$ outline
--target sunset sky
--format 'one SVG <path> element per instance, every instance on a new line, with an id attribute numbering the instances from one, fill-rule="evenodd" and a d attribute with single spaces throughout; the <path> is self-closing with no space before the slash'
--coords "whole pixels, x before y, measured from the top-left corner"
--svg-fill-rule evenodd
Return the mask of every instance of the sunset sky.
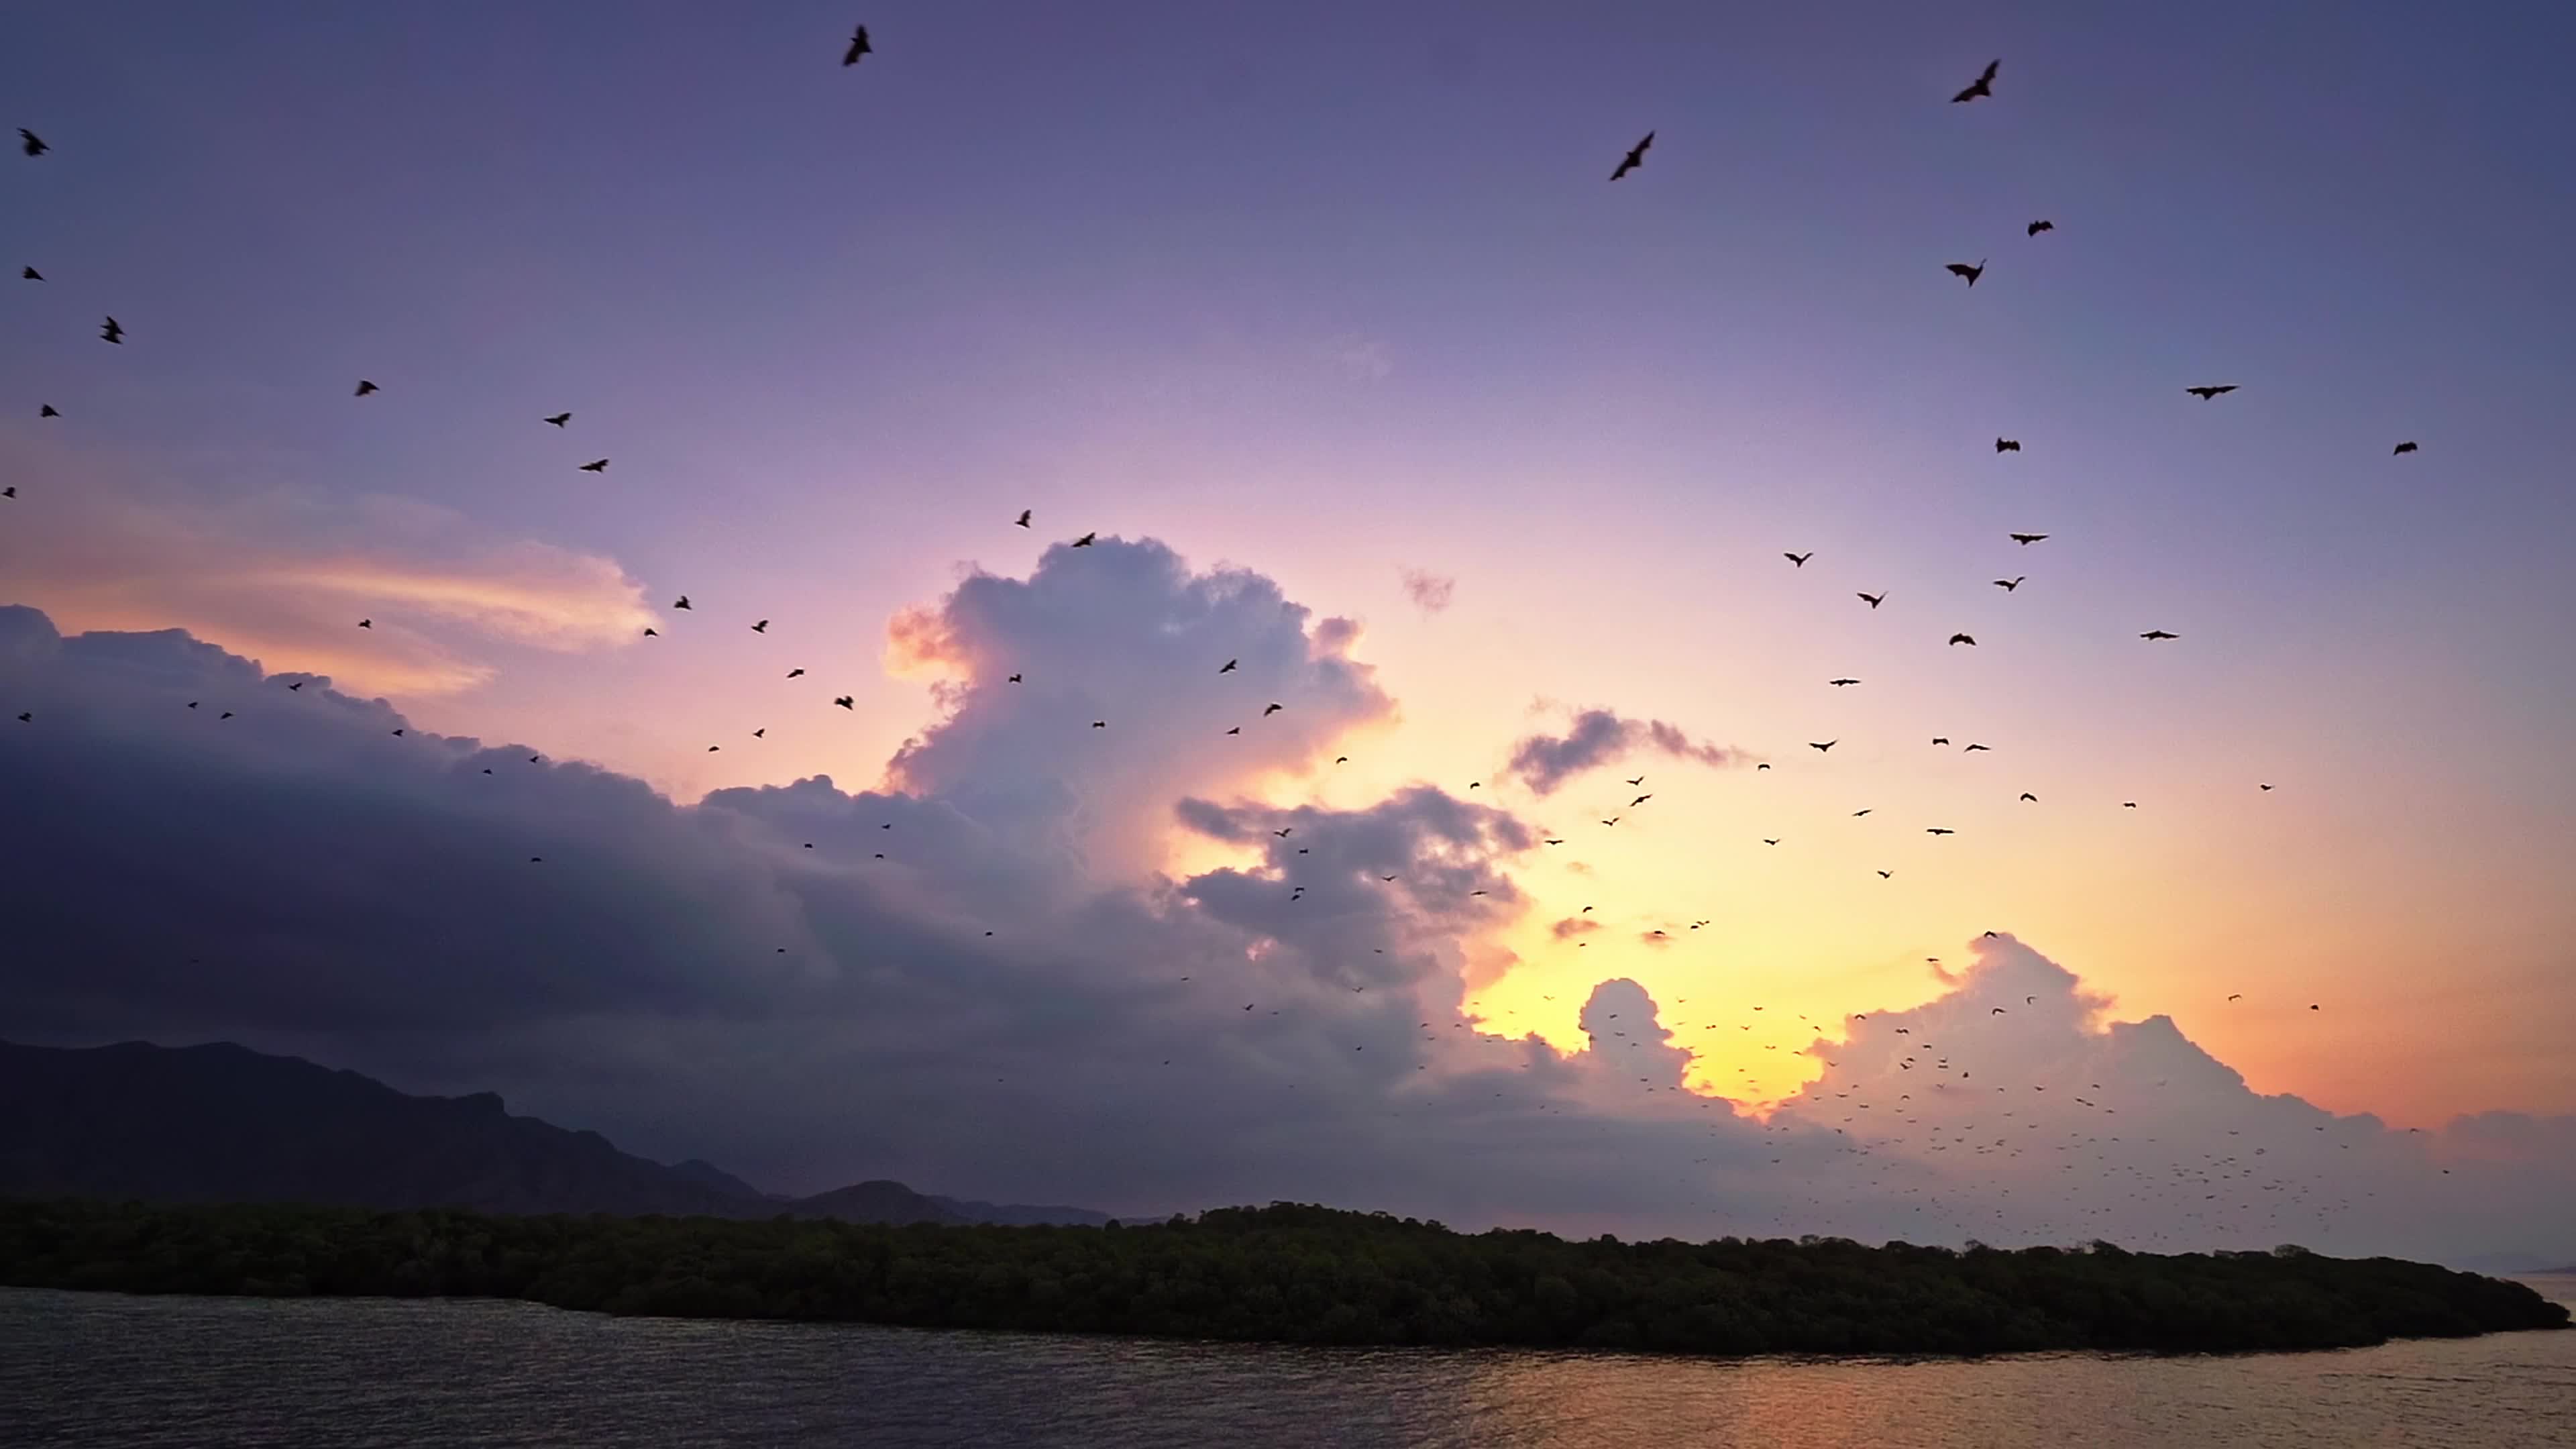
<path id="1" fill-rule="evenodd" d="M 0 594 L 62 632 L 171 630 L 398 711 L 412 727 L 596 764 L 690 808 L 712 791 L 828 777 L 995 831 L 1048 790 L 1075 801 L 1050 891 L 1127 891 L 1301 867 L 1183 807 L 1361 819 L 1425 787 L 1564 845 L 1450 842 L 1497 891 L 1469 915 L 1417 902 L 1401 930 L 1491 1031 L 1581 1053 L 1595 985 L 1633 980 L 1696 1052 L 1687 1080 L 1750 1105 L 1797 1097 L 1856 1012 L 1904 1011 L 1952 993 L 1986 929 L 2068 970 L 2123 1023 L 2160 1016 L 2259 1093 L 2432 1132 L 2461 1113 L 2526 1112 L 2576 1143 L 2576 663 L 2568 404 L 2576 389 L 2570 9 L 2379 4 L 1803 7 L 1121 3 L 1095 6 L 816 5 L 20 6 L 0 58 L 1 127 L 34 129 L 53 150 L 0 157 L 0 266 L 0 374 Z M 204 1032 L 295 1043 L 423 1091 L 501 1083 L 516 1106 L 600 1124 L 634 1036 L 591 1078 L 492 1046 L 435 1051 L 259 1011 L 214 983 L 177 1010 L 141 986 L 23 1015 L 65 1042 Z M 1594 709 L 1710 747 L 1699 760 L 1637 742 L 1543 792 L 1513 754 Z M 100 698 L 18 655 L 0 703 L 61 728 Z M 4 721 L 18 800 L 84 808 L 36 729 Z M 165 860 L 141 824 L 86 879 L 144 883 L 237 863 Z M 871 895 L 904 911 L 1013 871 Z M 259 939 L 293 938 L 305 896 L 282 889 Z M 777 1150 L 777 1171 L 878 1175 Z M 1992 100 L 1947 100 L 1999 55 Z M 877 54 L 836 64 L 854 18 Z M 1266 589 L 1309 613 L 1281 636 Z M 1643 168 L 1605 179 L 1649 129 Z"/>

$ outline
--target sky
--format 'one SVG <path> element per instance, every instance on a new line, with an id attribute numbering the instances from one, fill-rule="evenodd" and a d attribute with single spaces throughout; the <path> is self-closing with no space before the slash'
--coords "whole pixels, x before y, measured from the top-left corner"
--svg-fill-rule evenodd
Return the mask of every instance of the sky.
<path id="1" fill-rule="evenodd" d="M 797 1191 L 882 1174 L 937 1191 L 1137 1209 L 1290 1196 L 1545 1224 L 2128 1235 L 2576 1253 L 2513 1207 L 2576 1157 L 2576 823 L 2564 408 L 2576 365 L 2564 55 L 2576 18 L 2552 7 L 2170 6 L 2115 16 L 2041 5 L 1803 10 L 1166 4 L 1007 8 L 802 6 L 22 7 L 0 65 L 7 115 L 53 148 L 0 167 L 0 299 L 0 691 L 9 920 L 0 1014 L 18 1040 L 236 1039 L 515 1106 Z M 1927 1073 L 2088 1095 L 2136 1070 L 2118 1104 L 1844 1123 Z M 1910 1021 L 1960 1061 L 1886 1059 Z M 2091 1110 L 2156 1118 L 2112 1151 Z M 2000 56 L 1991 99 L 1947 99 Z M 837 64 L 854 17 L 877 53 Z"/>

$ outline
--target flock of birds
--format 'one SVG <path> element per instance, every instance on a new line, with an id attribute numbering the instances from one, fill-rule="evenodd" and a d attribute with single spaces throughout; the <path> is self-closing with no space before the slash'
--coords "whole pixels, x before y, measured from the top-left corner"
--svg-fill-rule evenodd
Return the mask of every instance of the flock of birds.
<path id="1" fill-rule="evenodd" d="M 2105 1215 L 2115 1210 L 2119 1193 L 2149 1194 L 2162 1199 L 2185 1187 L 2211 1187 L 2198 1205 L 2188 1205 L 2175 1198 L 2175 1211 L 2187 1221 L 2218 1200 L 2221 1191 L 2252 1184 L 2264 1193 L 2282 1195 L 2273 1202 L 2272 1221 L 2278 1221 L 2281 1207 L 2293 1202 L 2316 1207 L 2350 1207 L 2349 1201 L 2309 1203 L 2307 1186 L 2283 1176 L 2259 1177 L 2261 1167 L 2239 1151 L 2204 1153 L 2194 1162 L 2177 1161 L 2168 1177 L 2156 1178 L 2134 1164 L 2117 1164 L 2104 1156 L 2108 1143 L 2120 1143 L 2120 1137 L 2102 1132 L 2075 1132 L 2044 1144 L 2051 1150 L 2066 1155 L 2065 1170 L 2072 1171 L 2085 1159 L 2109 1172 L 2126 1174 L 2122 1179 L 2102 1179 L 2112 1190 L 2111 1197 L 2086 1212 Z M 1976 1121 L 1935 1120 L 1928 1124 L 1929 1137 L 1916 1145 L 1928 1153 L 1960 1152 L 1969 1155 L 2016 1155 L 2038 1144 L 2014 1134 L 2039 1131 L 2040 1123 L 2035 1117 L 2012 1122 L 2016 1112 L 2006 1108 L 1985 1128 Z M 1896 1064 L 1899 1072 L 1923 1072 L 1928 1100 L 1945 1097 L 1957 1100 L 1965 1097 L 1971 1076 L 1964 1059 L 1955 1063 L 1949 1053 L 1937 1052 L 1929 1042 L 1918 1042 L 1904 1050 Z M 1954 104 L 1993 99 L 2001 62 L 1990 62 L 1974 80 L 1950 99 Z M 1626 1028 L 1606 1028 L 1613 1041 L 1604 1044 L 1594 1032 L 1595 1049 L 1670 1050 L 1661 1039 L 1672 1034 L 1659 1028 L 1653 1034 L 1657 1040 L 1629 1039 Z M 1657 135 L 1652 129 L 1622 156 L 1609 178 L 1617 182 L 1642 169 Z M 1891 1104 L 1894 1115 L 1880 1118 L 1881 1125 L 1925 1125 L 1924 1106 L 1909 1093 L 1899 1093 Z M 859 26 L 848 40 L 841 62 L 844 67 L 855 66 L 874 52 L 866 26 Z M 1950 262 L 1945 269 L 1972 290 L 1987 270 L 1989 258 L 1972 263 Z M 22 155 L 31 159 L 47 156 L 52 146 L 30 129 L 19 130 Z M 97 336 L 106 344 L 122 346 L 127 341 L 126 330 L 115 315 L 105 315 Z M 2238 390 L 2236 384 L 2200 384 L 2183 389 L 2189 395 L 2207 403 Z M 1654 799 L 1653 792 L 1637 793 L 1620 812 L 1604 816 L 1599 823 L 1604 829 L 1617 826 L 1626 813 L 1644 806 Z M 2100 1100 L 2103 1089 L 2098 1082 L 2090 1085 L 2096 1096 L 2071 1098 L 2083 1110 L 2113 1116 L 2117 1109 Z M 2048 533 L 2013 532 L 2006 537 L 2020 550 L 2048 541 Z M 1875 613 L 1888 601 L 1888 590 L 1856 591 L 1857 598 Z M 2137 638 L 2151 644 L 2177 640 L 2178 634 L 2160 627 L 2139 631 Z M 1826 1083 L 1820 1081 L 1794 1101 L 1809 1106 L 1824 1106 Z M 2012 595 L 2030 580 L 2027 575 L 1993 578 L 1992 586 Z M 574 413 L 565 411 L 541 416 L 536 420 L 559 430 L 568 430 Z M 1843 1123 L 1859 1125 L 1857 1113 L 1872 1111 L 1879 1103 L 1865 1100 L 1850 1102 Z M 578 471 L 595 475 L 605 474 L 612 460 L 604 456 L 574 465 Z M 356 399 L 373 398 L 384 391 L 375 381 L 360 378 L 353 390 Z M 1813 550 L 1783 552 L 1783 556 L 1794 569 L 1804 570 L 1816 554 Z M 2025 236 L 2032 239 L 2056 230 L 2052 221 L 2042 218 L 2028 222 Z M 1966 631 L 1953 631 L 1947 637 L 1947 647 L 1977 647 L 1978 640 Z M 1917 1184 L 1902 1191 L 1929 1194 L 1916 1212 L 1938 1210 L 1939 1196 Z M 1997 454 L 2022 452 L 2020 440 L 1998 436 L 1993 445 Z M 1287 706 L 1272 700 L 1247 722 L 1256 723 L 1282 712 Z M 680 594 L 669 607 L 674 613 L 697 613 L 689 595 Z M 37 265 L 24 265 L 20 279 L 31 284 L 47 280 Z M 1099 535 L 1087 531 L 1069 541 L 1070 548 L 1093 547 Z M 1825 681 L 1837 690 L 1862 685 L 1857 677 L 1838 676 Z M 1823 1041 L 1823 1026 L 1800 1015 L 1812 1041 Z M 63 416 L 52 402 L 40 403 L 37 416 L 46 420 Z M 1023 529 L 1033 528 L 1033 512 L 1023 509 L 1010 524 Z M 1220 676 L 1236 673 L 1241 661 L 1228 658 L 1213 669 Z M 1936 839 L 1956 833 L 1948 826 L 1926 825 L 1925 834 Z M 748 632 L 767 635 L 771 621 L 765 617 L 748 623 Z M 831 707 L 854 709 L 854 695 L 830 696 Z M 1839 739 L 1809 742 L 1820 756 L 1834 749 Z M 2416 441 L 2398 442 L 2393 453 L 2403 455 L 2419 451 Z M 19 491 L 15 484 L 0 487 L 0 499 L 16 500 Z M 1722 1023 L 1676 1021 L 1677 1026 L 1699 1025 L 1705 1031 L 1716 1031 Z M 1991 747 L 1973 740 L 1962 747 L 1965 753 L 1987 752 Z M 1870 1147 L 1854 1144 L 1844 1149 L 1864 1159 L 1872 1154 Z M 1294 826 L 1274 829 L 1283 851 Z M 1466 1019 L 1446 1024 L 1454 1031 L 1476 1032 Z M 307 679 L 281 681 L 287 691 L 302 691 Z M 1289 900 L 1304 900 L 1309 887 L 1300 884 L 1292 889 Z M 21 711 L 14 716 L 21 725 L 35 723 L 33 711 Z M 804 667 L 789 668 L 785 677 L 791 680 L 807 676 Z M 1651 1090 L 1662 1090 L 1651 1074 L 1637 1078 Z M 374 617 L 357 619 L 357 629 L 374 630 Z M 1108 719 L 1090 719 L 1089 729 L 1108 730 Z M 1765 1130 L 1790 1131 L 1787 1120 L 1769 1124 Z M 1835 1091 L 1832 1098 L 1840 1103 L 1854 1096 L 1851 1091 Z M 2037 804 L 2036 794 L 2023 790 L 2018 801 Z M 1547 846 L 1566 844 L 1564 836 L 1545 836 Z M 1665 930 L 1658 928 L 1645 934 L 1653 938 L 1671 939 Z M 1382 884 L 1395 884 L 1399 874 L 1377 875 Z M 1765 836 L 1761 838 L 1765 846 L 1782 845 L 1782 838 Z M 1626 779 L 1630 787 L 1643 787 L 1645 775 Z M 641 630 L 646 637 L 659 637 L 660 630 L 648 625 Z M 1820 1195 L 1809 1200 L 1817 1207 L 1829 1206 L 1827 1197 Z M 1752 1032 L 1757 1021 L 1735 1023 L 1741 1031 Z M 1948 736 L 1933 736 L 1934 746 L 1950 746 Z M 2026 1083 L 2034 1094 L 2046 1092 L 2045 1084 Z M 1244 726 L 1238 723 L 1224 731 L 1228 735 L 1240 735 Z M 1022 684 L 1022 673 L 1009 674 L 1007 684 Z M 1690 922 L 1688 929 L 1696 931 L 1710 922 L 1703 920 Z M 766 738 L 766 726 L 751 731 L 752 738 Z M 1882 879 L 1892 878 L 1892 870 L 1880 869 L 1875 873 Z M 216 717 L 230 720 L 236 712 L 224 709 Z M 1751 1069 L 1739 1067 L 1739 1071 L 1751 1085 Z M 196 711 L 204 701 L 188 701 L 186 708 Z M 1853 812 L 1855 819 L 1873 813 L 1866 808 Z M 2136 801 L 2121 801 L 2122 808 L 2137 809 Z M 1765 1050 L 1780 1050 L 1779 1043 L 1764 1043 Z M 530 764 L 541 762 L 542 755 L 528 755 Z M 1698 1104 L 1704 1109 L 1716 1104 L 1705 1098 Z M 2005 1016 L 2005 1008 L 1995 1007 L 1992 1016 Z M 1839 1063 L 1826 1058 L 1828 1070 L 1838 1068 Z M 543 864 L 542 856 L 531 856 L 530 864 Z M 1432 1023 L 1423 1021 L 1420 1029 L 1431 1033 Z M 1258 1003 L 1245 1003 L 1244 1012 L 1252 1012 Z M 1996 1085 L 1994 1093 L 2005 1094 L 2009 1088 Z M 1581 914 L 1589 917 L 1594 907 L 1586 905 Z M 1756 769 L 1767 771 L 1773 767 L 1764 761 Z M 1470 791 L 1479 788 L 1483 781 L 1469 783 Z M 2268 792 L 2274 787 L 2266 782 L 2259 789 Z M 1480 897 L 1488 892 L 1480 888 L 1471 893 Z M 1910 1028 L 1898 1027 L 1895 1032 L 1906 1035 Z M 1495 1045 L 1508 1045 L 1502 1039 L 1492 1038 Z M 1845 1130 L 1839 1125 L 1832 1130 L 1840 1136 Z M 397 727 L 391 732 L 399 737 L 405 731 Z M 1589 944 L 1576 939 L 1577 948 Z M 1423 1039 L 1437 1040 L 1437 1032 Z M 709 753 L 721 746 L 709 744 Z M 1618 1020 L 1615 1011 L 1606 1020 Z M 1675 1004 L 1687 1005 L 1687 997 Z M 1335 763 L 1348 762 L 1345 755 Z"/>

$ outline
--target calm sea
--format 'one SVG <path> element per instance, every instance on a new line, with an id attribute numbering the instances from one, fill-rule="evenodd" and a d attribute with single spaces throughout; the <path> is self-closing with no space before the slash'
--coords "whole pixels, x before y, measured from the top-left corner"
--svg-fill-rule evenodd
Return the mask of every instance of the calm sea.
<path id="1" fill-rule="evenodd" d="M 2463 1449 L 2576 1445 L 2576 1331 L 2406 1343 L 2346 1352 L 2208 1359 L 2024 1356 L 1963 1363 L 1828 1359 L 1708 1361 L 1513 1351 L 1324 1350 L 596 1317 L 504 1302 L 143 1298 L 0 1289 L 0 1444 L 117 1446 L 734 1446 L 1296 1446 L 1609 1449 L 1613 1446 L 1742 1445 L 1778 1449 L 1957 1449 L 2407 1445 Z M 2576 1278 L 2528 1280 L 2558 1301 L 2576 1303 Z"/>

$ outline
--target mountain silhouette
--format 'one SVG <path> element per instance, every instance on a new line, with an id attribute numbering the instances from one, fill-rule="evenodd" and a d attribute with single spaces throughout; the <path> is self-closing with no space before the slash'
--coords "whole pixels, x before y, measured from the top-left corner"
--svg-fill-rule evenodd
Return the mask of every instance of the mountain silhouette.
<path id="1" fill-rule="evenodd" d="M 831 1218 L 855 1222 L 1106 1222 L 1106 1216 L 1080 1210 L 933 1199 L 892 1180 L 867 1181 L 803 1199 L 766 1193 L 703 1159 L 668 1166 L 622 1151 L 601 1135 L 509 1113 L 497 1093 L 444 1097 L 409 1095 L 361 1074 L 225 1043 L 172 1048 L 138 1041 L 69 1050 L 0 1042 L 0 1196 L 135 1199 L 166 1202 L 296 1202 L 396 1209 L 458 1207 L 499 1214 L 589 1213 Z"/>

